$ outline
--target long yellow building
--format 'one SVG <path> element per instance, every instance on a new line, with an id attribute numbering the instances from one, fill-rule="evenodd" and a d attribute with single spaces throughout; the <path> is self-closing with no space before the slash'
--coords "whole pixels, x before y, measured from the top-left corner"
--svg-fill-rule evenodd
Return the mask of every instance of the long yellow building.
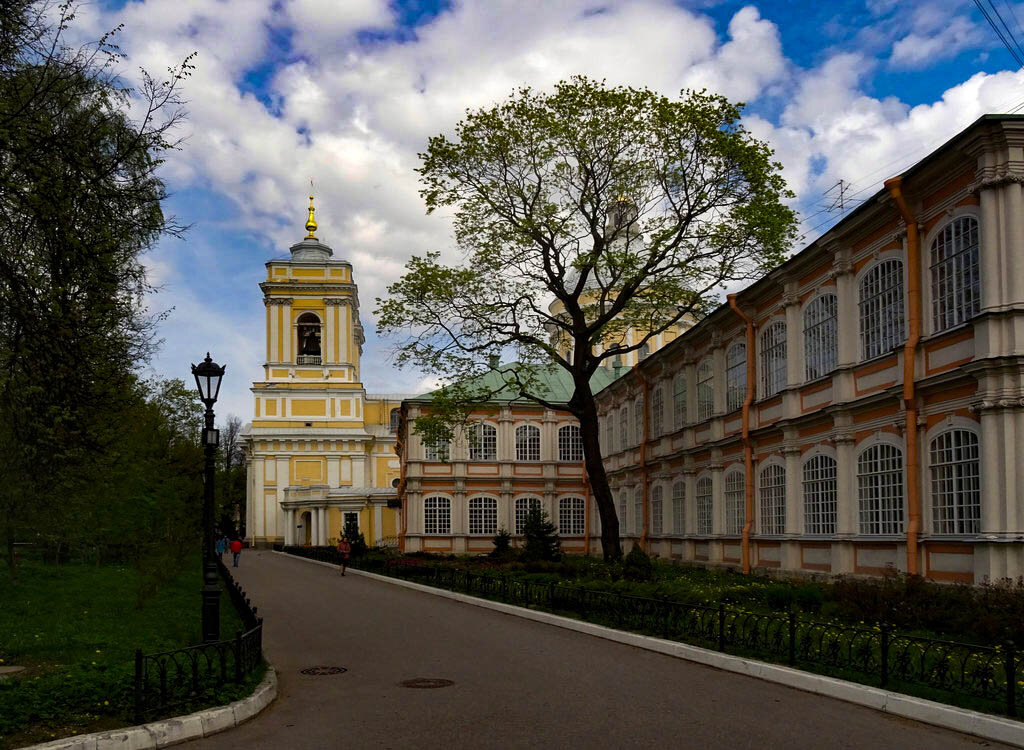
<path id="1" fill-rule="evenodd" d="M 350 262 L 334 258 L 332 249 L 317 239 L 312 195 L 304 239 L 291 247 L 289 256 L 267 262 L 267 279 L 260 284 L 266 309 L 266 358 L 263 380 L 253 383 L 254 409 L 252 424 L 245 438 L 247 461 L 247 538 L 253 545 L 334 543 L 347 520 L 356 519 L 368 544 L 388 544 L 397 538 L 399 464 L 395 451 L 398 410 L 402 396 L 368 396 L 360 379 L 360 360 L 364 338 L 359 316 L 358 292 Z"/>

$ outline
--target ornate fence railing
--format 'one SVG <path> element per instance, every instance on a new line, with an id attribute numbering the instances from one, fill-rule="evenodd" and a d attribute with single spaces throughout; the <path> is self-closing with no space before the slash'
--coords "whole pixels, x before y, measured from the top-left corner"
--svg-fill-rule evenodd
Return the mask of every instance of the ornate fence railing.
<path id="1" fill-rule="evenodd" d="M 212 697 L 228 683 L 240 684 L 262 664 L 262 620 L 239 584 L 235 582 L 223 562 L 218 560 L 218 568 L 229 598 L 239 615 L 245 628 L 237 632 L 233 638 L 158 653 L 144 654 L 138 649 L 135 653 L 134 688 L 134 719 L 137 724 L 175 708 L 192 705 Z"/>
<path id="2" fill-rule="evenodd" d="M 476 572 L 415 560 L 355 560 L 352 566 L 381 574 L 523 606 L 541 608 L 621 629 L 637 631 L 735 654 L 761 658 L 903 692 L 922 693 L 941 700 L 954 696 L 974 708 L 1016 716 L 1018 679 L 1024 683 L 1024 659 L 1012 642 L 990 646 L 915 636 L 895 631 L 885 623 L 858 626 L 818 621 L 796 612 L 755 612 L 718 604 L 698 605 L 596 590 L 565 584 L 530 582 L 504 575 Z M 289 553 L 328 562 L 338 562 L 335 549 L 322 547 L 287 547 Z"/>

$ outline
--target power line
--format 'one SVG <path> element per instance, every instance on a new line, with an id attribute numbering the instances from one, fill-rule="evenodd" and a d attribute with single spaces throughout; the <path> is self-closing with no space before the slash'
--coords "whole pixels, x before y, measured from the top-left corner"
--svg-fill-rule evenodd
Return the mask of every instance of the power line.
<path id="1" fill-rule="evenodd" d="M 1024 59 L 1007 39 L 1003 34 L 998 25 L 981 0 L 973 0 L 976 6 L 983 15 L 1009 52 L 1017 63 L 1018 67 L 1024 67 Z"/>
<path id="2" fill-rule="evenodd" d="M 1020 55 L 1020 59 L 1024 59 L 1024 50 L 1016 38 L 1016 36 L 1006 23 L 1002 16 L 1002 15 L 994 3 L 994 0 L 989 0 L 989 5 L 1001 24 L 1007 35 L 1014 44 L 1016 49 Z"/>

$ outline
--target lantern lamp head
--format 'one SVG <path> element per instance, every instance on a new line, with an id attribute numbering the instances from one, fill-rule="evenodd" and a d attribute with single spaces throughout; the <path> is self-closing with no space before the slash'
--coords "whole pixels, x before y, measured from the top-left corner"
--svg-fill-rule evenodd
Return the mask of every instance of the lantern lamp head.
<path id="1" fill-rule="evenodd" d="M 205 359 L 198 365 L 192 365 L 192 371 L 202 400 L 209 409 L 216 402 L 226 366 L 220 366 L 213 362 L 208 351 Z"/>

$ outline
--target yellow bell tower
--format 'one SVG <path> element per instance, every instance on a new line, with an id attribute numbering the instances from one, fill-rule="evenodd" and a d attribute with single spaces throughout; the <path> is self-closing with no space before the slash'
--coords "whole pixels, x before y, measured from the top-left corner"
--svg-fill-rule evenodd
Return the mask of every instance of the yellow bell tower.
<path id="1" fill-rule="evenodd" d="M 260 285 L 265 302 L 266 353 L 263 380 L 253 383 L 254 415 L 246 440 L 248 465 L 246 536 L 256 545 L 333 545 L 347 524 L 356 523 L 368 544 L 391 544 L 397 533 L 397 482 L 400 467 L 394 450 L 400 397 L 368 396 L 360 380 L 360 360 L 365 339 L 359 316 L 358 292 L 350 262 L 334 258 L 333 249 L 318 239 L 314 197 L 310 195 L 305 237 L 290 248 L 289 255 L 266 262 L 267 277 Z"/>

